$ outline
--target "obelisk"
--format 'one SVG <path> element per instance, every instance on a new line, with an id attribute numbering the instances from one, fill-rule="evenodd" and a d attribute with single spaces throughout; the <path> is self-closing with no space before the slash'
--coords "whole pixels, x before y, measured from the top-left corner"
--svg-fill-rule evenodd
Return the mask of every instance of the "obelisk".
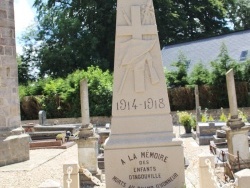
<path id="1" fill-rule="evenodd" d="M 106 186 L 110 188 L 126 187 L 130 188 L 135 187 L 182 187 L 184 184 L 184 159 L 182 142 L 174 139 L 172 119 L 170 113 L 170 109 L 167 89 L 164 75 L 157 29 L 153 4 L 152 0 L 117 0 L 117 14 L 116 23 L 114 77 L 111 130 L 110 136 L 105 146 L 105 164 Z"/>

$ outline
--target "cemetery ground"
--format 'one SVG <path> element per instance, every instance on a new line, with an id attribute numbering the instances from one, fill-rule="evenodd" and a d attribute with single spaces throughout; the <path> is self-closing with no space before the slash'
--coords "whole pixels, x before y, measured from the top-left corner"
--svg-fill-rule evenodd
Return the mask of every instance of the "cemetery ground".
<path id="1" fill-rule="evenodd" d="M 0 188 L 36 188 L 43 182 L 48 179 L 51 179 L 58 182 L 63 186 L 63 164 L 69 160 L 71 161 L 73 160 L 78 161 L 78 149 L 76 144 L 66 149 L 44 149 L 30 150 L 30 160 L 23 162 L 5 166 L 0 167 Z M 199 188 L 198 161 L 198 155 L 202 153 L 210 153 L 208 145 L 199 146 L 189 133 L 189 135 L 185 135 L 183 126 L 173 126 L 176 137 L 180 138 L 183 142 L 184 152 L 185 157 L 187 160 L 188 165 L 185 171 L 185 180 L 187 188 Z M 221 172 L 222 177 L 224 172 Z"/>

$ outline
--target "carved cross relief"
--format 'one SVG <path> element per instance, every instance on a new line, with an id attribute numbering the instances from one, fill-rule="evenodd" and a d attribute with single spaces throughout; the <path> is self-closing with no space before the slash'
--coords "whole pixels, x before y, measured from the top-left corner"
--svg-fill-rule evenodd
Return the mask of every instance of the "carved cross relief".
<path id="1" fill-rule="evenodd" d="M 121 82 L 120 87 L 118 92 L 121 94 L 129 71 L 134 71 L 134 76 L 135 92 L 145 92 L 145 68 L 147 65 L 151 81 L 151 84 L 158 84 L 159 80 L 158 76 L 153 64 L 153 59 L 150 53 L 154 46 L 157 39 L 146 39 L 148 40 L 143 39 L 143 35 L 157 35 L 157 28 L 154 22 L 154 12 L 151 0 L 149 0 L 147 4 L 142 6 L 143 7 L 137 6 L 131 6 L 131 22 L 124 10 L 122 10 L 123 16 L 129 26 L 117 26 L 116 31 L 116 36 L 126 36 L 130 35 L 133 37 L 127 41 L 120 44 L 122 49 L 120 52 L 122 56 L 121 61 L 121 66 L 125 71 L 124 75 Z"/>

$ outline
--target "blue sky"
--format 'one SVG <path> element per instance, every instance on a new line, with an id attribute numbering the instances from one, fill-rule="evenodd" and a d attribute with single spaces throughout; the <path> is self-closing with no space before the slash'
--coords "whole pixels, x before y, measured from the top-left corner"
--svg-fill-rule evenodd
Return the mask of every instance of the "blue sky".
<path id="1" fill-rule="evenodd" d="M 25 31 L 28 26 L 34 24 L 35 9 L 32 9 L 32 5 L 34 2 L 34 0 L 16 0 L 14 1 L 15 15 L 15 21 L 16 37 L 17 53 L 21 54 L 20 53 L 22 52 L 22 48 L 19 39 L 20 38 L 22 33 Z"/>

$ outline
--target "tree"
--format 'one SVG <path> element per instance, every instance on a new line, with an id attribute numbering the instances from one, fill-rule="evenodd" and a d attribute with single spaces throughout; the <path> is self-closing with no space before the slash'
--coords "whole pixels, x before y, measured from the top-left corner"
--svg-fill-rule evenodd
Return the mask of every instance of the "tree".
<path id="1" fill-rule="evenodd" d="M 235 30 L 239 30 L 250 29 L 250 1 L 248 0 L 236 0 L 238 1 L 234 1 L 230 4 L 230 8 L 228 13 L 230 18 L 231 23 L 232 22 L 234 29 Z"/>
<path id="2" fill-rule="evenodd" d="M 40 0 L 36 0 L 34 4 L 38 12 L 37 18 L 38 22 L 38 33 L 34 40 L 38 41 L 42 41 L 39 46 L 39 50 L 35 52 L 37 57 L 36 64 L 40 71 L 40 76 L 49 75 L 53 77 L 65 77 L 70 73 L 78 69 L 86 69 L 91 65 L 99 65 L 103 70 L 108 69 L 113 69 L 114 40 L 115 26 L 115 0 L 96 0 L 75 1 L 61 0 L 63 1 L 51 0 L 46 1 Z"/>
<path id="3" fill-rule="evenodd" d="M 250 72 L 250 59 L 249 59 L 243 63 L 241 67 L 242 74 L 243 80 L 248 82 L 249 84 L 250 82 L 250 76 L 249 78 Z"/>
<path id="4" fill-rule="evenodd" d="M 167 85 L 170 87 L 182 87 L 188 84 L 188 80 L 187 75 L 188 65 L 187 60 L 183 53 L 181 51 L 178 57 L 178 61 L 173 63 L 172 66 L 177 68 L 176 69 L 176 70 L 171 71 L 167 71 L 166 74 Z"/>
<path id="5" fill-rule="evenodd" d="M 230 70 L 232 68 L 234 69 L 235 79 L 235 80 L 240 81 L 242 80 L 242 74 L 239 68 L 239 64 L 229 56 L 226 45 L 223 43 L 219 54 L 216 60 L 212 61 L 211 64 L 212 69 L 211 72 L 211 81 L 210 81 L 212 85 L 218 85 L 225 84 L 226 82 L 226 72 Z"/>
<path id="6" fill-rule="evenodd" d="M 19 84 L 23 85 L 27 85 L 29 81 L 33 81 L 35 80 L 34 75 L 31 75 L 29 69 L 29 65 L 28 65 L 23 62 L 22 61 L 20 56 L 18 54 L 17 56 L 18 72 L 18 80 Z"/>
<path id="7" fill-rule="evenodd" d="M 201 62 L 197 64 L 196 64 L 193 69 L 191 73 L 190 72 L 189 80 L 189 84 L 194 85 L 203 85 L 209 83 L 209 77 L 210 75 L 208 70 Z"/>
<path id="8" fill-rule="evenodd" d="M 159 0 L 155 1 L 154 0 L 157 21 L 158 21 L 159 36 L 161 45 L 171 44 L 179 42 L 194 40 L 206 37 L 214 36 L 220 34 L 229 32 L 231 30 L 227 24 L 227 13 L 228 3 L 233 0 L 218 0 L 214 1 L 208 0 L 199 1 L 195 0 L 178 0 L 174 1 L 170 0 Z"/>
<path id="9" fill-rule="evenodd" d="M 32 62 L 40 71 L 39 76 L 42 77 L 46 75 L 53 77 L 64 77 L 78 69 L 86 69 L 91 65 L 97 65 L 103 70 L 113 70 L 114 55 L 115 31 L 116 0 L 35 0 L 34 6 L 37 10 L 37 24 L 36 35 L 27 35 L 25 42 L 25 48 L 27 48 L 24 55 L 25 62 Z M 155 0 L 154 5 L 159 32 L 159 36 L 161 47 L 166 44 L 179 42 L 196 39 L 213 35 L 217 35 L 228 31 L 227 23 L 225 18 L 226 14 L 227 0 L 218 0 L 214 1 L 208 0 L 203 1 L 189 0 Z M 33 46 L 29 45 L 35 41 Z"/>

